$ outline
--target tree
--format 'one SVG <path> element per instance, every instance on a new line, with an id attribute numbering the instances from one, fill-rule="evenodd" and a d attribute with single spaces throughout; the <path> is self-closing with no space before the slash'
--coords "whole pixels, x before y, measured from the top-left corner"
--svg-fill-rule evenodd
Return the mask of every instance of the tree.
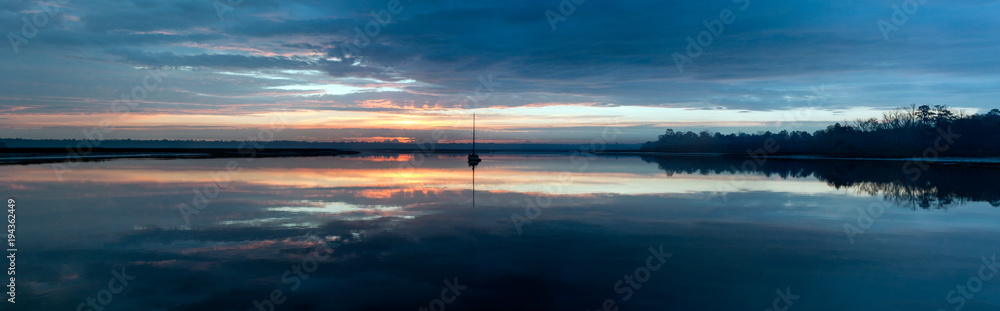
<path id="1" fill-rule="evenodd" d="M 921 122 L 925 125 L 928 124 L 934 120 L 934 112 L 932 111 L 930 106 L 926 105 L 922 105 L 917 108 L 916 115 Z"/>
<path id="2" fill-rule="evenodd" d="M 943 105 L 935 105 L 935 115 L 934 119 L 936 124 L 940 126 L 951 123 L 955 120 L 955 115 L 951 111 L 947 109 L 947 106 Z"/>

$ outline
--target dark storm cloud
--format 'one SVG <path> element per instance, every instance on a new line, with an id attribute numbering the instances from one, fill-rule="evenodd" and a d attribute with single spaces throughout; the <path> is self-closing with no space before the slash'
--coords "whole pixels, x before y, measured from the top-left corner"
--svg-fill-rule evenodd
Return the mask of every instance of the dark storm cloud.
<path id="1" fill-rule="evenodd" d="M 217 54 L 179 55 L 169 52 L 150 53 L 133 49 L 109 49 L 106 53 L 119 57 L 126 62 L 151 66 L 189 66 L 218 68 L 273 69 L 301 69 L 314 67 L 316 63 L 303 58 L 289 57 L 272 57 L 241 55 L 221 55 Z"/>

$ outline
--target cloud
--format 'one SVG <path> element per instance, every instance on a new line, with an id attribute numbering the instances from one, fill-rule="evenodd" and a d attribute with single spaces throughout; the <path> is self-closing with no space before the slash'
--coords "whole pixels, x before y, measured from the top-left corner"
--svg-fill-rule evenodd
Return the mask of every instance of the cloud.
<path id="1" fill-rule="evenodd" d="M 0 109 L 37 113 L 79 113 L 107 111 L 107 102 L 143 79 L 133 67 L 190 67 L 190 71 L 175 76 L 142 108 L 184 114 L 210 106 L 233 113 L 291 107 L 310 109 L 365 109 L 348 104 L 370 100 L 414 101 L 442 107 L 456 107 L 483 88 L 480 76 L 494 77 L 499 83 L 480 104 L 484 107 L 515 107 L 551 103 L 602 103 L 607 106 L 714 108 L 772 111 L 805 107 L 813 88 L 825 87 L 831 108 L 870 107 L 881 109 L 914 103 L 988 108 L 1000 93 L 1000 61 L 995 58 L 1000 42 L 990 31 L 1000 25 L 997 0 L 925 5 L 885 40 L 876 22 L 892 18 L 892 2 L 754 0 L 745 10 L 731 1 L 692 2 L 676 1 L 583 2 L 553 31 L 545 11 L 559 11 L 559 1 L 402 1 L 402 11 L 387 17 L 385 2 L 245 1 L 220 15 L 210 1 L 144 1 L 76 2 L 66 5 L 16 54 L 6 48 L 2 56 L 10 60 L 2 70 Z M 399 92 L 369 92 L 322 98 L 339 104 L 327 106 L 286 100 L 288 94 L 272 93 L 276 87 L 334 83 L 367 78 L 398 86 Z M 680 73 L 673 53 L 687 54 L 689 38 L 697 38 L 724 10 L 732 10 L 734 18 Z M 34 3 L 19 1 L 0 5 L 0 25 L 19 32 L 23 17 L 34 13 Z M 248 75 L 262 71 L 273 71 L 285 81 Z M 217 72 L 238 72 L 248 76 L 219 78 Z M 319 75 L 294 74 L 289 71 L 313 71 Z"/>

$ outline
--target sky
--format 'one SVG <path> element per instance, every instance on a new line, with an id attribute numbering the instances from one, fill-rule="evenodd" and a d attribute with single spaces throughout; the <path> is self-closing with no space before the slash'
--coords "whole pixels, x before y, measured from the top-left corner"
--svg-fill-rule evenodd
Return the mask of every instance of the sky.
<path id="1" fill-rule="evenodd" d="M 666 129 L 701 131 L 817 130 L 835 122 L 876 116 L 903 105 L 948 105 L 972 114 L 999 107 L 1000 83 L 1000 1 L 788 1 L 748 0 L 673 1 L 539 0 L 487 1 L 129 0 L 93 1 L 67 0 L 0 2 L 0 29 L 7 39 L 0 43 L 0 138 L 244 140 L 270 128 L 278 139 L 317 141 L 420 141 L 432 137 L 448 143 L 471 140 L 472 113 L 477 115 L 478 140 L 492 142 L 590 142 L 613 129 L 615 142 L 634 143 L 652 140 Z"/>

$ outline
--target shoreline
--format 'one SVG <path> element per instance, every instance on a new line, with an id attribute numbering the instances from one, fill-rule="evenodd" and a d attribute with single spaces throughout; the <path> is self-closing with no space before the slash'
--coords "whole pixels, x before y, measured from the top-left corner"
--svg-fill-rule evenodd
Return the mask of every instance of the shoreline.
<path id="1" fill-rule="evenodd" d="M 105 161 L 119 159 L 206 159 L 229 158 L 264 158 L 287 157 L 315 157 L 359 154 L 360 152 L 335 149 L 302 149 L 274 148 L 257 150 L 250 148 L 240 150 L 232 149 L 199 148 L 195 149 L 187 148 L 93 148 L 85 155 L 73 153 L 68 149 L 64 148 L 0 148 L 0 165 L 20 165 L 69 162 L 73 161 L 90 162 Z"/>
<path id="2" fill-rule="evenodd" d="M 91 162 L 121 159 L 194 159 L 239 158 L 315 157 L 350 155 L 383 154 L 405 154 L 419 152 L 421 150 L 399 149 L 349 150 L 312 148 L 268 148 L 257 150 L 251 148 L 240 150 L 229 148 L 94 148 L 85 155 L 74 154 L 65 148 L 0 148 L 0 165 L 18 165 L 69 162 L 74 161 Z M 900 157 L 869 155 L 845 155 L 841 156 L 810 154 L 775 154 L 763 157 L 767 159 L 796 160 L 888 161 L 921 161 L 928 164 L 959 165 L 980 165 L 986 167 L 1000 167 L 1000 156 L 957 156 L 932 158 L 914 157 Z M 630 156 L 751 158 L 753 156 L 743 153 L 688 153 L 624 150 L 591 152 L 600 156 Z M 550 150 L 546 151 L 536 150 L 525 151 L 509 150 L 491 150 L 483 153 L 524 153 L 528 154 L 539 153 L 552 153 L 557 154 L 574 152 L 565 150 Z M 432 151 L 431 154 L 465 154 L 468 150 L 448 149 Z"/>

